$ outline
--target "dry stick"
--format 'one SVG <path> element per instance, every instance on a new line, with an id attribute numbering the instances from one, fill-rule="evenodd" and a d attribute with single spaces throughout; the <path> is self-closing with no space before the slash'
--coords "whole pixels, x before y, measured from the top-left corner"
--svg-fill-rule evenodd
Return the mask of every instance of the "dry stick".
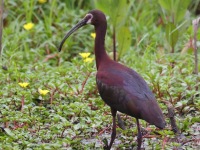
<path id="1" fill-rule="evenodd" d="M 175 114 L 173 106 L 169 101 L 162 100 L 162 102 L 166 104 L 167 105 L 168 113 L 168 117 L 169 117 L 172 130 L 175 134 L 180 134 L 180 131 L 177 126 L 175 118 Z"/>
<path id="2" fill-rule="evenodd" d="M 0 0 L 0 55 L 1 57 L 2 49 L 2 39 L 3 25 L 3 15 L 4 1 L 2 0 Z"/>
<path id="3" fill-rule="evenodd" d="M 193 23 L 194 34 L 193 43 L 194 50 L 195 62 L 195 67 L 194 72 L 197 76 L 198 74 L 198 56 L 197 49 L 198 51 L 197 44 L 197 32 L 200 19 L 200 17 L 196 19 L 194 19 L 192 23 Z M 198 85 L 195 87 L 198 92 Z"/>
<path id="4" fill-rule="evenodd" d="M 165 146 L 168 140 L 168 137 L 164 137 L 163 141 L 162 142 L 162 150 L 165 150 Z"/>
<path id="5" fill-rule="evenodd" d="M 25 101 L 24 94 L 21 99 L 21 112 L 23 112 Z"/>
<path id="6" fill-rule="evenodd" d="M 175 118 L 175 113 L 174 108 L 172 104 L 172 97 L 170 93 L 169 93 L 167 89 L 167 94 L 169 95 L 170 99 L 170 101 L 163 101 L 167 106 L 168 112 L 168 116 L 170 120 L 172 131 L 176 134 L 180 134 L 180 131 L 177 126 Z"/>
<path id="7" fill-rule="evenodd" d="M 102 134 L 109 128 L 111 128 L 109 127 L 111 126 L 107 127 L 102 130 L 98 133 L 98 136 Z"/>
<path id="8" fill-rule="evenodd" d="M 66 127 L 65 127 L 60 136 L 62 139 L 64 137 L 64 133 L 66 129 Z"/>
<path id="9" fill-rule="evenodd" d="M 53 102 L 53 99 L 56 91 L 58 90 L 56 86 L 56 89 L 53 89 L 51 93 L 50 94 L 50 104 L 54 103 Z"/>
<path id="10" fill-rule="evenodd" d="M 174 109 L 172 105 L 171 104 L 167 106 L 168 110 L 168 116 L 169 116 L 172 129 L 173 132 L 179 134 L 180 134 L 180 132 L 176 124 L 175 115 Z"/>
<path id="11" fill-rule="evenodd" d="M 121 118 L 119 114 L 117 114 L 118 125 L 121 129 L 126 130 L 126 128 L 124 122 Z"/>
<path id="12" fill-rule="evenodd" d="M 83 81 L 82 85 L 81 90 L 78 90 L 78 94 L 82 93 L 86 84 L 86 83 L 88 80 L 92 72 L 88 72 L 90 73 L 87 73 L 86 79 Z"/>

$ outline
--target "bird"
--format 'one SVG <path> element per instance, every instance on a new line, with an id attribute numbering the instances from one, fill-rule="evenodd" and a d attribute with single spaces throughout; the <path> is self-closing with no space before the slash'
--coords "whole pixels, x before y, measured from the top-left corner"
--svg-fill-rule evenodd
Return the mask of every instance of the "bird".
<path id="1" fill-rule="evenodd" d="M 108 146 L 108 144 L 104 146 L 104 150 L 110 150 L 116 137 L 116 115 L 117 111 L 123 113 L 132 117 L 136 118 L 137 128 L 138 131 L 137 136 L 137 150 L 141 150 L 142 139 L 142 135 L 139 120 L 140 119 L 144 120 L 150 124 L 154 125 L 161 129 L 165 128 L 166 123 L 162 111 L 159 106 L 154 95 L 150 89 L 146 82 L 137 72 L 130 68 L 126 66 L 111 59 L 106 52 L 105 47 L 105 39 L 107 27 L 107 22 L 105 14 L 100 10 L 95 9 L 88 12 L 83 19 L 79 21 L 76 25 L 69 30 L 62 40 L 58 48 L 59 51 L 61 51 L 63 45 L 67 38 L 73 33 L 80 28 L 88 24 L 93 25 L 95 30 L 96 35 L 94 45 L 94 51 L 97 71 L 96 76 L 96 83 L 99 94 L 103 101 L 111 108 L 112 120 L 112 128 L 111 139 Z"/>

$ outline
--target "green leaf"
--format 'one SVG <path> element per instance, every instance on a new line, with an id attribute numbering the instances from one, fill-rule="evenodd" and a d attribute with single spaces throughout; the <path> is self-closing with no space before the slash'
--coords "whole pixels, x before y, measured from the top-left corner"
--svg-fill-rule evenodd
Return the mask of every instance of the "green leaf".
<path id="1" fill-rule="evenodd" d="M 177 23 L 184 19 L 184 17 L 187 11 L 189 5 L 191 1 L 189 0 L 183 0 L 185 1 L 181 0 L 176 0 L 174 6 L 175 6 L 174 10 L 175 14 L 175 20 Z"/>
<path id="2" fill-rule="evenodd" d="M 171 47 L 174 48 L 178 40 L 178 30 L 174 24 L 170 22 L 166 25 L 166 38 Z"/>
<path id="3" fill-rule="evenodd" d="M 160 3 L 161 7 L 167 10 L 171 10 L 171 1 L 173 0 L 159 0 L 159 5 Z"/>
<path id="4" fill-rule="evenodd" d="M 191 2 L 191 0 L 159 0 L 159 3 L 162 8 L 166 10 L 166 12 L 164 12 L 167 17 L 171 18 L 171 19 L 172 22 L 176 24 L 178 23 L 182 20 L 183 20 L 186 13 L 189 5 Z M 166 20 L 170 20 L 170 19 L 168 19 Z"/>
<path id="5" fill-rule="evenodd" d="M 9 128 L 4 128 L 5 131 L 7 135 L 8 135 L 13 138 L 15 138 L 15 134 L 13 133 L 12 132 Z"/>
<path id="6" fill-rule="evenodd" d="M 126 21 L 127 16 L 129 15 L 131 7 L 132 6 L 134 1 L 128 2 L 124 0 L 95 0 L 94 2 L 97 9 L 98 9 L 102 10 L 105 14 L 109 16 L 111 20 L 111 24 L 115 27 L 119 27 L 123 25 Z"/>
<path id="7" fill-rule="evenodd" d="M 128 27 L 122 27 L 122 29 L 121 27 L 119 31 L 118 29 L 117 36 L 117 41 L 119 45 L 118 50 L 118 57 L 119 59 L 121 55 L 122 55 L 130 48 L 131 44 L 131 33 Z"/>

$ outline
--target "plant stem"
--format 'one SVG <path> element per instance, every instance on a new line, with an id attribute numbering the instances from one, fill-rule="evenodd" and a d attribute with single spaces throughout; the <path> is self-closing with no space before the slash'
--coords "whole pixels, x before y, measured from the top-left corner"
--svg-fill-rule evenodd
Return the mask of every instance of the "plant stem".
<path id="1" fill-rule="evenodd" d="M 86 78 L 82 84 L 81 90 L 78 90 L 78 92 L 79 94 L 83 92 L 85 85 L 90 76 L 92 72 L 89 72 L 86 77 Z"/>
<path id="2" fill-rule="evenodd" d="M 1 57 L 2 47 L 2 39 L 3 25 L 3 12 L 4 4 L 4 0 L 0 0 L 0 55 Z"/>
<path id="3" fill-rule="evenodd" d="M 115 27 L 113 27 L 113 58 L 115 62 L 116 60 L 116 36 Z"/>
<path id="4" fill-rule="evenodd" d="M 21 101 L 21 113 L 23 111 L 24 107 L 24 96 L 22 96 Z"/>
<path id="5" fill-rule="evenodd" d="M 197 49 L 198 51 L 197 44 L 197 32 L 200 19 L 200 17 L 196 19 L 194 19 L 192 23 L 193 23 L 194 35 L 193 41 L 194 53 L 195 65 L 194 72 L 197 76 L 198 74 L 198 56 Z M 196 90 L 198 90 L 198 86 L 196 86 Z"/>

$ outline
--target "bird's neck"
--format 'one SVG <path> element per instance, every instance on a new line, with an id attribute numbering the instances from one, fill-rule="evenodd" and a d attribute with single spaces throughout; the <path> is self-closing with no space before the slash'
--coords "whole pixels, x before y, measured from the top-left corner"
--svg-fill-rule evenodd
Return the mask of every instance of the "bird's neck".
<path id="1" fill-rule="evenodd" d="M 110 59 L 105 50 L 105 38 L 107 26 L 106 23 L 95 27 L 96 36 L 95 41 L 95 49 L 96 65 L 98 71 L 99 66 L 103 63 L 106 63 L 109 59 L 110 61 Z"/>

